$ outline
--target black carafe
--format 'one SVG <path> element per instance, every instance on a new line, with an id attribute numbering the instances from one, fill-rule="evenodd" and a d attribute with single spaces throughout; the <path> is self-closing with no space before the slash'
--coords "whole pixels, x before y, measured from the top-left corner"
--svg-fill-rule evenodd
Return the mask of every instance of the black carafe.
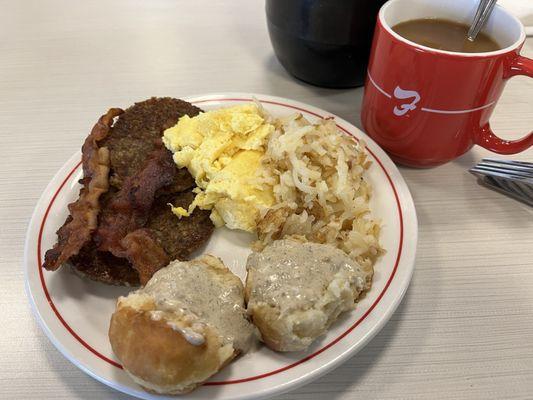
<path id="1" fill-rule="evenodd" d="M 374 28 L 378 11 L 385 0 L 266 0 L 266 12 L 269 34 L 276 56 L 287 71 L 303 81 L 320 86 L 338 88 L 364 85 L 365 76 Z"/>

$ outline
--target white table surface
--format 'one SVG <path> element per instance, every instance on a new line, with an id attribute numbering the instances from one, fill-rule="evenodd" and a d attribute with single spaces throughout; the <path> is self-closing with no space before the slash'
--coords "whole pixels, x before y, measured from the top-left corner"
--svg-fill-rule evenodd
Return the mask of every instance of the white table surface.
<path id="1" fill-rule="evenodd" d="M 181 96 L 211 92 L 246 91 L 289 97 L 326 109 L 360 126 L 359 117 L 362 89 L 330 90 L 309 86 L 290 77 L 274 58 L 266 30 L 263 1 L 165 0 L 135 1 L 0 1 L 0 272 L 0 399 L 127 399 L 79 371 L 53 347 L 36 323 L 24 292 L 22 263 L 23 243 L 31 212 L 44 187 L 61 165 L 78 149 L 97 117 L 110 106 L 124 107 L 151 96 Z M 466 169 L 489 153 L 477 147 L 457 161 L 429 170 L 401 169 L 413 195 L 418 212 L 420 232 L 416 270 L 408 293 L 390 322 L 365 349 L 327 376 L 278 399 L 460 399 L 533 399 L 533 209 L 477 185 Z M 493 128 L 507 138 L 516 138 L 533 128 L 533 80 L 522 77 L 510 81 L 493 118 Z M 523 54 L 533 56 L 533 39 L 528 39 Z M 513 158 L 532 161 L 532 150 Z"/>

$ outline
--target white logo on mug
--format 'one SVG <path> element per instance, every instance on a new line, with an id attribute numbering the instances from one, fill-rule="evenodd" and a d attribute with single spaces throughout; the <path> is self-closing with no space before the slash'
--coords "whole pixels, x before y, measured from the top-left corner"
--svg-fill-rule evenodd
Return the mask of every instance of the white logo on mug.
<path id="1" fill-rule="evenodd" d="M 420 101 L 421 98 L 417 91 L 404 90 L 397 86 L 394 90 L 394 97 L 398 99 L 405 99 L 411 97 L 415 98 L 411 103 L 401 104 L 400 107 L 394 107 L 393 111 L 395 115 L 400 116 L 404 115 L 409 111 L 417 108 L 416 104 Z M 453 110 L 447 110 L 424 107 L 420 107 L 420 111 L 441 114 L 459 114 L 468 113 L 484 109 L 495 105 L 495 100 L 488 103 L 477 107 L 465 109 Z M 377 84 L 368 71 L 368 77 L 370 81 L 378 91 L 391 100 L 393 96 L 390 94 Z"/>
<path id="2" fill-rule="evenodd" d="M 410 103 L 400 104 L 400 107 L 396 106 L 394 107 L 393 112 L 396 116 L 403 116 L 409 111 L 416 109 L 416 105 L 420 100 L 421 98 L 418 92 L 410 90 L 406 90 L 402 89 L 398 85 L 394 90 L 394 97 L 398 99 L 405 99 L 414 98 Z"/>

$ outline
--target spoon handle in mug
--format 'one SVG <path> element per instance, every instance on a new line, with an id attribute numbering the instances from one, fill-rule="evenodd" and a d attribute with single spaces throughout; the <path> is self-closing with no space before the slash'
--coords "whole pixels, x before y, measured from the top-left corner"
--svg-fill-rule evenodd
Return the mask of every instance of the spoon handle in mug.
<path id="1" fill-rule="evenodd" d="M 471 26 L 467 34 L 467 37 L 469 41 L 473 42 L 483 27 L 493 10 L 497 0 L 481 0 L 477 10 Z"/>

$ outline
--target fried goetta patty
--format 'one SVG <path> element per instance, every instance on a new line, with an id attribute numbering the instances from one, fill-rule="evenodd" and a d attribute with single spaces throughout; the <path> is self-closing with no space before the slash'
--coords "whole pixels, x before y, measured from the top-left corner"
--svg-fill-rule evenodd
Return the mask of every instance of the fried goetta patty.
<path id="1" fill-rule="evenodd" d="M 192 117 L 200 113 L 202 110 L 185 101 L 168 97 L 166 98 L 153 98 L 135 104 L 127 109 L 123 115 L 117 120 L 107 138 L 102 142 L 102 146 L 108 147 L 110 154 L 111 173 L 110 182 L 113 186 L 120 188 L 124 180 L 128 177 L 136 174 L 142 169 L 150 155 L 161 142 L 163 131 L 175 125 L 182 116 L 187 115 Z M 176 178 L 173 192 L 178 192 L 193 186 L 194 181 L 186 169 L 181 169 L 179 174 Z"/>
<path id="2" fill-rule="evenodd" d="M 176 259 L 185 260 L 208 240 L 214 228 L 207 211 L 198 210 L 189 218 L 179 220 L 171 211 L 168 202 L 187 208 L 194 198 L 194 180 L 186 169 L 177 169 L 173 163 L 170 152 L 163 147 L 161 139 L 164 130 L 176 124 L 183 115 L 195 116 L 202 110 L 184 101 L 170 98 L 152 98 L 136 104 L 125 111 L 120 110 L 120 115 L 111 127 L 111 118 L 106 120 L 108 131 L 98 139 L 98 149 L 105 150 L 109 160 L 109 185 L 98 199 L 98 222 L 84 242 L 80 244 L 78 253 L 69 256 L 61 263 L 68 264 L 79 273 L 93 280 L 116 285 L 137 285 L 144 282 L 168 260 Z M 66 242 L 66 227 L 71 227 L 73 218 L 70 214 L 63 226 L 58 231 L 59 246 Z M 85 175 L 81 181 L 83 194 L 90 179 Z M 59 250 L 57 245 L 48 253 L 55 258 Z"/>

